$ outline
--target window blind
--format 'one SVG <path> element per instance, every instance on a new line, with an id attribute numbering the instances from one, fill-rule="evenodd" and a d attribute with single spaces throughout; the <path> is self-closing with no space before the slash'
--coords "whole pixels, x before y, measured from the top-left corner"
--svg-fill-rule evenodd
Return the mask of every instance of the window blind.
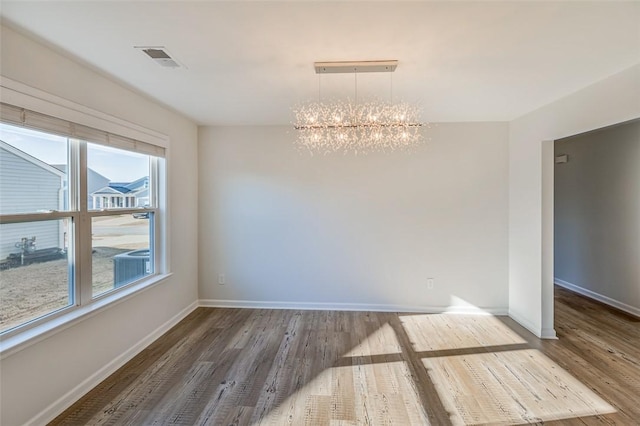
<path id="1" fill-rule="evenodd" d="M 73 138 L 144 154 L 160 157 L 165 157 L 165 148 L 156 145 L 115 134 L 47 115 L 5 103 L 0 103 L 0 121 L 4 122 L 47 132 L 61 136 Z"/>

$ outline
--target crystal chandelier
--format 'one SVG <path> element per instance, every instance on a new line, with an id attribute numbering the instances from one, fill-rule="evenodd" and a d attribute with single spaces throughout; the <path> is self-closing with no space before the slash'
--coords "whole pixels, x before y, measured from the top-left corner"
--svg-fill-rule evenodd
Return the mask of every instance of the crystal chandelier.
<path id="1" fill-rule="evenodd" d="M 423 142 L 421 127 L 425 125 L 419 121 L 420 111 L 416 106 L 405 103 L 396 103 L 380 101 L 359 102 L 355 101 L 309 102 L 294 108 L 295 121 L 294 126 L 298 131 L 297 144 L 300 148 L 307 149 L 313 153 L 352 152 L 356 154 L 378 151 L 386 152 L 410 149 Z M 341 62 L 315 63 L 316 73 L 351 73 L 368 72 L 394 72 L 398 61 L 371 61 L 369 62 Z M 357 98 L 357 79 L 356 81 L 356 100 Z"/>

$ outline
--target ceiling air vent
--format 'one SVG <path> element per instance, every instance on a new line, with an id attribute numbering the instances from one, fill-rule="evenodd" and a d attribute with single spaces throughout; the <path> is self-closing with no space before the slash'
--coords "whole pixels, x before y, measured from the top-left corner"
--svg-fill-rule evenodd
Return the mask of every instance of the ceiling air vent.
<path id="1" fill-rule="evenodd" d="M 181 64 L 171 57 L 164 46 L 133 46 L 137 49 L 141 50 L 148 56 L 158 64 L 163 67 L 172 68 L 180 68 Z"/>

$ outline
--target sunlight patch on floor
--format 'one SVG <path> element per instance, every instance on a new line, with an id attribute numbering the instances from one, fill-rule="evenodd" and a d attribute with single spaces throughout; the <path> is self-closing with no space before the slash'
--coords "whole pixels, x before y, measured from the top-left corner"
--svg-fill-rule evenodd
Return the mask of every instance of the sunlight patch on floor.
<path id="1" fill-rule="evenodd" d="M 372 364 L 353 365 L 329 368 L 323 371 L 307 384 L 289 396 L 269 412 L 261 421 L 252 424 L 256 425 L 289 424 L 293 425 L 364 424 L 403 424 L 430 425 L 419 398 L 405 362 L 398 361 Z"/>
<path id="2" fill-rule="evenodd" d="M 446 410 L 451 413 L 451 420 L 454 425 L 501 424 L 512 424 L 538 422 L 614 413 L 615 409 L 542 353 L 534 349 L 427 358 L 422 360 Z"/>
<path id="3" fill-rule="evenodd" d="M 489 315 L 458 315 L 436 314 L 401 315 L 401 322 L 412 343 L 413 350 L 417 352 L 449 350 L 493 346 L 523 344 L 527 342 L 497 318 Z"/>
<path id="4" fill-rule="evenodd" d="M 255 425 L 275 424 L 308 425 L 344 425 L 367 424 L 430 425 L 416 388 L 416 384 L 407 363 L 399 360 L 402 349 L 393 328 L 388 324 L 383 324 L 378 329 L 373 330 L 354 347 L 346 352 L 331 366 L 322 370 L 314 376 L 304 371 L 298 373 L 302 376 L 301 386 L 271 408 Z M 268 399 L 268 395 L 263 395 L 263 401 L 258 401 L 258 407 Z M 300 360 L 305 365 L 306 360 Z"/>

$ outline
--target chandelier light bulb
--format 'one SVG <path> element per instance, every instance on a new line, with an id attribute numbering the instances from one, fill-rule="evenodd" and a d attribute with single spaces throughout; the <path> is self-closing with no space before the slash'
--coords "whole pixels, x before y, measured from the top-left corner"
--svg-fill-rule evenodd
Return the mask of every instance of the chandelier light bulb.
<path id="1" fill-rule="evenodd" d="M 425 125 L 420 122 L 420 111 L 418 107 L 407 103 L 394 103 L 375 100 L 364 102 L 339 101 L 306 103 L 294 108 L 294 127 L 298 131 L 297 146 L 311 152 L 328 153 L 339 152 L 366 153 L 378 151 L 386 152 L 411 149 L 425 141 L 421 129 Z M 384 61 L 338 62 L 315 63 L 316 73 L 393 72 L 397 66 L 397 60 Z"/>
<path id="2" fill-rule="evenodd" d="M 405 103 L 393 104 L 381 101 L 373 101 L 355 104 L 351 102 L 336 101 L 332 102 L 310 102 L 294 108 L 295 121 L 294 125 L 298 132 L 297 145 L 314 153 L 352 152 L 362 154 L 378 151 L 387 152 L 410 149 L 422 143 L 424 139 L 421 130 L 424 125 L 419 121 L 420 112 L 417 107 Z"/>

